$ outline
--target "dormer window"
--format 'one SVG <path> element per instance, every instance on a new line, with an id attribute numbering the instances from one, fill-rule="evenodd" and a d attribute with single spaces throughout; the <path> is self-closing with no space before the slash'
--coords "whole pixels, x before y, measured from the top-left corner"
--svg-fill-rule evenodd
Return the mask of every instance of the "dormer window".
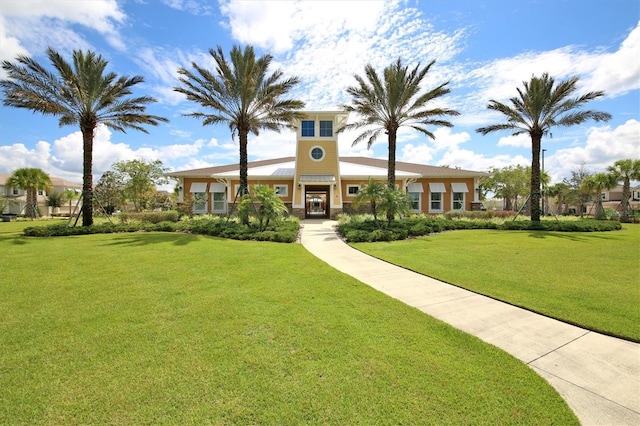
<path id="1" fill-rule="evenodd" d="M 302 120 L 301 125 L 301 136 L 304 137 L 314 137 L 315 135 L 315 122 L 312 120 Z"/>

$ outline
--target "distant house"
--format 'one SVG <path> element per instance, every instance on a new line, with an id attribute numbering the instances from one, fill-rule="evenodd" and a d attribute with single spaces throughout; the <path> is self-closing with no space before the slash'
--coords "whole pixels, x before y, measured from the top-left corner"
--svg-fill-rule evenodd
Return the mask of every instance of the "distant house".
<path id="1" fill-rule="evenodd" d="M 363 157 L 339 157 L 336 130 L 347 121 L 347 113 L 332 111 L 310 112 L 297 125 L 296 156 L 249 162 L 248 167 L 249 186 L 266 185 L 276 190 L 293 215 L 303 218 L 335 218 L 338 213 L 352 211 L 352 203 L 357 193 L 370 179 L 387 181 L 387 160 Z M 482 172 L 396 161 L 396 184 L 414 198 L 413 211 L 417 213 L 437 214 L 452 210 L 466 210 L 479 209 L 481 205 L 478 192 L 479 179 L 489 174 Z M 171 172 L 166 174 L 178 181 L 178 203 L 191 203 L 193 213 L 224 214 L 235 200 L 239 187 L 239 164 L 231 164 L 205 168 Z"/>
<path id="2" fill-rule="evenodd" d="M 610 190 L 601 193 L 601 197 L 603 204 L 603 208 L 611 208 L 620 211 L 623 199 L 622 198 L 623 187 L 624 186 L 620 185 Z M 630 196 L 629 203 L 633 209 L 638 209 L 640 205 L 640 185 L 630 187 Z"/>
<path id="3" fill-rule="evenodd" d="M 26 190 L 7 186 L 6 183 L 11 174 L 0 174 L 0 197 L 6 198 L 7 202 L 4 211 L 0 212 L 4 214 L 23 214 L 26 204 Z M 52 188 L 50 189 L 49 193 L 53 192 L 62 193 L 68 190 L 72 190 L 80 194 L 82 190 L 82 184 L 69 181 L 56 177 L 51 177 Z M 47 204 L 47 191 L 39 190 L 37 194 L 37 200 L 38 206 L 41 212 L 48 214 L 49 210 Z M 60 214 L 68 214 L 70 208 L 68 204 L 60 208 Z M 75 206 L 71 205 L 71 212 Z"/>

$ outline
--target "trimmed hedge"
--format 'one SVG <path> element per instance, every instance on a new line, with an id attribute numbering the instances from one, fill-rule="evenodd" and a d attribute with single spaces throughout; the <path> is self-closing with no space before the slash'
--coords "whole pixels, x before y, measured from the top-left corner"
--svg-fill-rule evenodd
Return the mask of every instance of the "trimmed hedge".
<path id="1" fill-rule="evenodd" d="M 232 221 L 226 221 L 222 219 L 197 219 L 174 222 L 165 220 L 157 223 L 147 221 L 115 224 L 109 223 L 94 225 L 87 227 L 68 227 L 64 224 L 57 224 L 45 226 L 30 227 L 24 228 L 23 235 L 34 237 L 45 237 L 110 233 L 151 232 L 183 232 L 241 240 L 249 240 L 294 243 L 297 239 L 300 224 L 296 217 L 274 223 L 268 230 L 260 231 L 257 224 L 248 226 Z"/>
<path id="2" fill-rule="evenodd" d="M 620 223 L 615 221 L 602 221 L 590 219 L 567 221 L 547 221 L 535 222 L 524 220 L 506 220 L 501 223 L 491 220 L 476 219 L 464 220 L 451 219 L 443 216 L 416 216 L 405 219 L 393 221 L 387 229 L 381 221 L 379 227 L 372 219 L 347 221 L 342 221 L 338 226 L 338 231 L 347 242 L 368 242 L 401 240 L 411 237 L 417 237 L 450 230 L 473 229 L 519 230 L 540 231 L 575 232 L 598 232 L 620 230 L 622 227 Z"/>

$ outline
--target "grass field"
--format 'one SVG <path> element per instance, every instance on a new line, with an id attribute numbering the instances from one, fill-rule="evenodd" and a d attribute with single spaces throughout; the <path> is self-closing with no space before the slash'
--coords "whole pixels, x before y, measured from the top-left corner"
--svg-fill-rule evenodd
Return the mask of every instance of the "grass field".
<path id="1" fill-rule="evenodd" d="M 590 329 L 640 342 L 640 224 L 624 224 L 623 231 L 581 233 L 473 230 L 447 232 L 416 239 L 386 243 L 354 243 L 354 247 L 379 258 L 455 285 Z"/>
<path id="2" fill-rule="evenodd" d="M 0 424 L 425 424 L 578 424 L 577 419 L 556 392 L 532 370 L 509 355 L 397 301 L 383 295 L 319 262 L 300 245 L 231 241 L 186 234 L 145 233 L 49 238 L 22 238 L 17 233 L 23 223 L 0 223 L 0 390 Z"/>

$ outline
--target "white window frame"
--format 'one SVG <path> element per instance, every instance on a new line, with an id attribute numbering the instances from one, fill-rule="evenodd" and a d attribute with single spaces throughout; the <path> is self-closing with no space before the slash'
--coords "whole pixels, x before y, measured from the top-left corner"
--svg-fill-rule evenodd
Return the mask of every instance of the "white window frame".
<path id="1" fill-rule="evenodd" d="M 346 196 L 349 197 L 355 197 L 360 190 L 360 185 L 358 184 L 347 184 L 346 187 Z M 356 189 L 355 193 L 350 192 L 351 189 Z"/>
<path id="2" fill-rule="evenodd" d="M 287 197 L 288 195 L 288 187 L 290 187 L 286 184 L 275 184 L 274 183 L 273 188 L 278 196 L 281 197 Z"/>
<path id="3" fill-rule="evenodd" d="M 452 192 L 452 200 L 451 207 L 452 205 L 452 210 L 460 211 L 464 211 L 465 210 L 466 200 L 466 196 L 465 192 Z M 456 200 L 456 195 L 458 195 L 459 194 L 463 195 L 461 200 Z M 460 203 L 461 204 L 460 208 L 456 208 L 456 203 Z"/>
<path id="4" fill-rule="evenodd" d="M 412 197 L 413 201 L 412 207 L 413 205 L 412 211 L 417 213 L 421 212 L 422 199 L 422 194 L 419 192 L 408 192 L 408 194 Z M 417 202 L 417 209 L 415 206 Z"/>
<path id="5" fill-rule="evenodd" d="M 208 197 L 206 192 L 194 192 L 192 194 L 193 198 L 192 203 L 193 209 L 193 213 L 199 214 L 202 213 L 207 213 L 208 201 Z M 202 206 L 202 208 L 198 207 Z"/>
<path id="6" fill-rule="evenodd" d="M 319 137 L 333 137 L 334 133 L 333 128 L 333 121 L 331 120 L 319 120 L 318 127 L 318 133 Z M 323 131 L 322 124 L 324 123 L 329 123 L 331 127 L 331 134 L 329 135 L 322 135 Z"/>
<path id="7" fill-rule="evenodd" d="M 433 182 L 428 184 L 429 188 L 429 200 L 428 211 L 431 213 L 444 213 L 444 195 L 446 191 L 444 183 Z M 435 201 L 439 203 L 439 208 L 433 208 L 432 205 Z M 439 200 L 433 200 L 433 194 L 439 194 Z"/>
<path id="8" fill-rule="evenodd" d="M 444 202 L 444 197 L 442 192 L 430 192 L 429 199 L 429 212 L 434 213 L 441 213 L 444 211 L 443 200 Z M 440 207 L 436 209 L 432 207 L 434 202 L 438 202 L 440 206 Z M 434 194 L 438 194 L 440 198 L 439 200 L 434 200 L 433 197 Z"/>
<path id="9" fill-rule="evenodd" d="M 323 160 L 326 156 L 326 154 L 325 150 L 322 146 L 316 145 L 312 147 L 311 147 L 309 151 L 309 156 L 311 160 L 315 162 L 319 162 Z M 321 157 L 317 159 L 313 157 L 313 154 L 312 154 L 315 149 L 320 149 L 322 153 L 322 155 Z"/>
<path id="10" fill-rule="evenodd" d="M 227 211 L 227 203 L 225 195 L 225 192 L 211 192 L 212 213 L 213 212 L 218 213 Z M 215 205 L 222 203 L 222 207 L 218 209 Z M 216 199 L 217 197 L 221 197 L 221 199 Z"/>
<path id="11" fill-rule="evenodd" d="M 19 189 L 17 188 L 12 188 L 12 195 L 15 196 L 20 195 L 19 193 Z"/>

